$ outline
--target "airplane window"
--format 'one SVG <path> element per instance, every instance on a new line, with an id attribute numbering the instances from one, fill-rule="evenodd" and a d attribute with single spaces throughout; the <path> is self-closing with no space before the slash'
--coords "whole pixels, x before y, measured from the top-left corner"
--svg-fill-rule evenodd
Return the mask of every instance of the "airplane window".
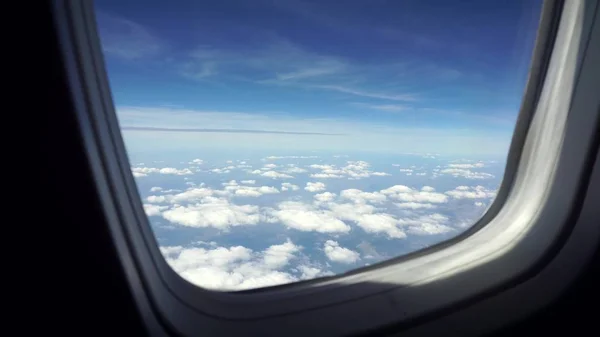
<path id="1" fill-rule="evenodd" d="M 171 267 L 191 283 L 213 290 L 246 290 L 335 275 L 404 255 L 463 234 L 483 215 L 495 197 L 503 177 L 508 150 L 523 96 L 541 8 L 541 0 L 481 1 L 223 1 L 219 2 L 117 1 L 96 1 L 96 17 L 116 111 L 143 206 L 165 259 Z"/>

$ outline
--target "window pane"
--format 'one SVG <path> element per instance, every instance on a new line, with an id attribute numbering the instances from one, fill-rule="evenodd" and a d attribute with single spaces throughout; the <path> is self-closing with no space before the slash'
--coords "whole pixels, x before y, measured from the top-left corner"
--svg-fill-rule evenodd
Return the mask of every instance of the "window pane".
<path id="1" fill-rule="evenodd" d="M 263 287 L 341 273 L 418 250 L 454 237 L 473 225 L 491 204 L 500 185 L 508 150 L 525 85 L 542 1 L 258 1 L 97 1 L 97 19 L 117 113 L 144 207 L 165 258 L 178 273 L 194 284 L 211 289 L 236 290 Z"/>

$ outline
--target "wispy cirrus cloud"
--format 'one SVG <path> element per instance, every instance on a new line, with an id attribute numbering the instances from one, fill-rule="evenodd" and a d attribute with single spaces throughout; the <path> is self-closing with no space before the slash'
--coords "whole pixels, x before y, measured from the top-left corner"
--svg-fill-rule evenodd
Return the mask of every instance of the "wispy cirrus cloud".
<path id="1" fill-rule="evenodd" d="M 352 103 L 352 105 L 359 107 L 386 112 L 398 112 L 410 110 L 412 108 L 405 106 L 407 105 L 395 104 L 374 104 L 355 102 L 356 103 Z"/>
<path id="2" fill-rule="evenodd" d="M 316 88 L 327 90 L 335 91 L 352 95 L 363 97 L 382 99 L 386 100 L 401 101 L 417 101 L 417 95 L 408 93 L 397 94 L 373 91 L 366 91 L 352 88 L 340 85 L 328 85 L 311 85 L 311 87 Z"/>
<path id="3" fill-rule="evenodd" d="M 164 42 L 146 27 L 131 20 L 110 14 L 102 11 L 98 11 L 96 16 L 98 23 L 99 31 L 102 43 L 102 47 L 104 52 L 109 55 L 124 59 L 131 60 L 155 56 L 159 54 L 164 48 Z"/>

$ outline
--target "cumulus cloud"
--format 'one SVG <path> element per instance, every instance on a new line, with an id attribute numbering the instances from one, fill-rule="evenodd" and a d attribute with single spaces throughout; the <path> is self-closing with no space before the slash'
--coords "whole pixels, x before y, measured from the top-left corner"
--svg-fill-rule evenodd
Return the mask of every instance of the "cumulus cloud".
<path id="1" fill-rule="evenodd" d="M 342 178 L 345 176 L 334 174 L 320 173 L 310 174 L 311 179 L 312 178 L 322 179 L 333 178 Z"/>
<path id="2" fill-rule="evenodd" d="M 299 187 L 300 186 L 285 182 L 287 183 L 281 183 L 281 190 L 283 191 L 287 191 L 289 190 L 294 191 L 299 190 Z"/>
<path id="3" fill-rule="evenodd" d="M 158 173 L 160 169 L 156 168 L 146 167 L 131 167 L 131 170 L 135 178 L 136 177 L 144 177 L 151 173 Z"/>
<path id="4" fill-rule="evenodd" d="M 313 192 L 317 192 L 325 190 L 326 186 L 324 183 L 320 182 L 307 182 L 306 187 L 304 188 L 306 191 Z"/>
<path id="5" fill-rule="evenodd" d="M 393 199 L 405 202 L 428 203 L 446 203 L 448 200 L 448 196 L 444 194 L 440 193 L 434 192 L 435 191 L 432 187 L 426 186 L 421 191 L 402 185 L 396 185 L 389 188 L 379 191 L 382 193 Z"/>
<path id="6" fill-rule="evenodd" d="M 314 199 L 319 202 L 327 202 L 335 200 L 336 194 L 329 192 L 325 192 L 323 193 L 322 193 L 314 195 Z"/>
<path id="7" fill-rule="evenodd" d="M 238 186 L 238 184 L 236 180 L 231 180 L 228 182 L 222 183 L 223 186 Z"/>
<path id="8" fill-rule="evenodd" d="M 256 183 L 256 180 L 242 180 L 241 182 L 242 184 L 253 185 Z"/>
<path id="9" fill-rule="evenodd" d="M 300 173 L 304 173 L 308 171 L 305 169 L 293 166 L 294 167 L 290 167 L 284 170 L 285 173 L 293 173 L 295 174 Z"/>
<path id="10" fill-rule="evenodd" d="M 285 284 L 303 279 L 307 279 L 330 274 L 305 263 L 299 265 L 295 268 L 287 268 L 288 272 L 280 270 L 293 262 L 299 261 L 298 257 L 301 247 L 288 240 L 282 244 L 273 245 L 262 251 L 257 252 L 243 246 L 219 247 L 208 249 L 197 247 L 167 246 L 161 247 L 161 252 L 170 266 L 184 278 L 190 282 L 204 288 L 215 290 L 240 290 Z"/>
<path id="11" fill-rule="evenodd" d="M 300 250 L 300 247 L 294 244 L 288 239 L 285 243 L 279 245 L 275 245 L 271 246 L 264 251 L 263 256 L 263 260 L 266 266 L 270 268 L 275 269 L 283 267 L 288 264 L 291 259 L 295 257 L 294 254 Z"/>
<path id="12" fill-rule="evenodd" d="M 348 264 L 354 263 L 360 259 L 359 253 L 346 248 L 340 246 L 338 242 L 331 240 L 327 240 L 324 245 L 323 249 L 327 257 L 330 261 Z"/>
<path id="13" fill-rule="evenodd" d="M 262 172 L 258 170 L 256 170 L 251 173 L 256 174 L 258 174 L 264 177 L 266 177 L 276 179 L 285 179 L 294 178 L 294 177 L 288 174 L 278 172 L 274 171 L 270 171 Z M 259 173 L 255 172 L 258 171 L 259 171 Z"/>
<path id="14" fill-rule="evenodd" d="M 473 168 L 481 168 L 485 166 L 486 165 L 482 162 L 476 162 L 478 163 L 466 164 L 450 164 L 446 165 L 450 168 L 468 169 Z"/>
<path id="15" fill-rule="evenodd" d="M 300 278 L 303 279 L 312 279 L 320 275 L 322 276 L 331 275 L 332 275 L 332 273 L 324 272 L 326 273 L 323 272 L 318 268 L 308 266 L 304 265 L 301 265 L 297 267 L 298 270 L 301 274 Z"/>
<path id="16" fill-rule="evenodd" d="M 363 161 L 346 161 L 347 166 L 338 167 L 334 165 L 326 164 L 315 164 L 309 165 L 310 168 L 320 170 L 320 172 L 311 174 L 310 177 L 323 179 L 332 178 L 340 178 L 347 177 L 350 179 L 356 179 L 367 178 L 373 176 L 390 176 L 391 174 L 383 172 L 375 172 L 370 170 L 370 163 Z"/>
<path id="17" fill-rule="evenodd" d="M 375 207 L 367 204 L 353 204 L 347 203 L 343 204 L 333 203 L 328 203 L 329 208 L 337 218 L 344 220 L 353 221 L 367 233 L 385 233 L 391 238 L 405 238 L 406 234 L 398 227 L 399 221 L 394 216 L 384 213 L 375 213 Z"/>
<path id="18" fill-rule="evenodd" d="M 323 233 L 349 233 L 350 227 L 336 217 L 331 211 L 318 209 L 310 205 L 299 202 L 290 201 L 286 201 L 277 205 L 278 209 L 269 210 L 267 222 L 280 222 L 289 228 L 291 228 L 302 231 L 313 231 Z"/>
<path id="19" fill-rule="evenodd" d="M 483 186 L 478 185 L 474 187 L 462 186 L 458 186 L 453 190 L 445 192 L 448 195 L 456 199 L 474 199 L 495 198 L 497 191 L 488 189 Z"/>
<path id="20" fill-rule="evenodd" d="M 156 216 L 160 215 L 162 211 L 168 208 L 167 206 L 162 206 L 150 204 L 143 204 L 144 210 L 147 216 Z"/>
<path id="21" fill-rule="evenodd" d="M 158 196 L 151 196 L 147 197 L 147 201 L 153 203 L 173 203 L 180 204 L 200 201 L 206 197 L 212 196 L 216 192 L 211 189 L 202 187 L 203 188 L 191 188 L 181 193 L 175 194 L 176 195 L 170 194 Z"/>
<path id="22" fill-rule="evenodd" d="M 184 226 L 204 228 L 205 227 L 212 227 L 223 230 L 226 230 L 233 226 L 253 225 L 258 223 L 260 219 L 258 206 L 248 205 L 238 205 L 232 204 L 227 200 L 222 198 L 208 197 L 204 197 L 201 203 L 190 204 L 185 206 L 177 205 L 163 212 L 161 216 L 172 223 L 179 224 Z"/>
<path id="23" fill-rule="evenodd" d="M 150 190 L 150 192 L 157 192 L 163 190 L 162 187 L 152 187 Z"/>
<path id="24" fill-rule="evenodd" d="M 317 156 L 269 156 L 264 159 L 272 160 L 279 159 L 314 159 L 319 157 Z"/>
<path id="25" fill-rule="evenodd" d="M 436 207 L 436 205 L 426 203 L 406 202 L 404 203 L 397 203 L 395 204 L 398 208 L 403 209 L 411 209 L 415 210 L 420 209 L 431 209 Z"/>
<path id="26" fill-rule="evenodd" d="M 204 161 L 201 159 L 193 159 L 190 163 L 190 164 L 194 164 L 199 165 L 203 164 Z"/>
<path id="27" fill-rule="evenodd" d="M 224 191 L 232 194 L 232 196 L 247 197 L 258 197 L 264 194 L 276 194 L 281 192 L 277 188 L 270 186 L 259 186 L 261 187 L 253 186 L 240 185 L 235 182 L 236 181 L 232 181 L 225 186 Z M 235 184 L 230 184 L 233 182 Z"/>
<path id="28" fill-rule="evenodd" d="M 468 169 L 454 168 L 448 168 L 446 169 L 440 170 L 438 173 L 451 175 L 455 177 L 460 177 L 468 179 L 475 179 L 477 180 L 494 178 L 495 176 L 491 174 L 487 173 L 479 172 L 472 171 Z"/>
<path id="29" fill-rule="evenodd" d="M 454 229 L 444 224 L 448 222 L 448 217 L 445 216 L 438 213 L 433 213 L 435 214 L 430 214 L 421 216 L 415 219 L 402 220 L 401 223 L 407 227 L 407 232 L 417 235 L 433 235 L 446 233 L 454 230 Z"/>
<path id="30" fill-rule="evenodd" d="M 190 175 L 194 173 L 190 170 L 186 168 L 182 169 L 178 169 L 170 167 L 165 167 L 167 168 L 162 168 L 158 170 L 158 173 L 162 174 L 173 175 Z"/>
<path id="31" fill-rule="evenodd" d="M 356 189 L 347 189 L 340 192 L 340 198 L 352 201 L 356 203 L 365 203 L 369 202 L 374 203 L 381 203 L 387 200 L 387 196 L 379 192 L 364 192 L 360 190 Z"/>

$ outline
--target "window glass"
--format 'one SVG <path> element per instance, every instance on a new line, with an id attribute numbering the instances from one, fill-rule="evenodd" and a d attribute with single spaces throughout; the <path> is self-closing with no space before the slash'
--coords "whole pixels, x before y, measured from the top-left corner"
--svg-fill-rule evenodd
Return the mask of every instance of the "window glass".
<path id="1" fill-rule="evenodd" d="M 214 290 L 240 290 L 288 283 L 345 272 L 409 253 L 459 235 L 477 221 L 493 201 L 500 184 L 527 77 L 541 6 L 541 0 L 485 1 L 337 1 L 161 1 L 96 1 L 96 16 L 116 110 L 143 205 L 164 257 L 175 271 L 194 284 Z"/>

